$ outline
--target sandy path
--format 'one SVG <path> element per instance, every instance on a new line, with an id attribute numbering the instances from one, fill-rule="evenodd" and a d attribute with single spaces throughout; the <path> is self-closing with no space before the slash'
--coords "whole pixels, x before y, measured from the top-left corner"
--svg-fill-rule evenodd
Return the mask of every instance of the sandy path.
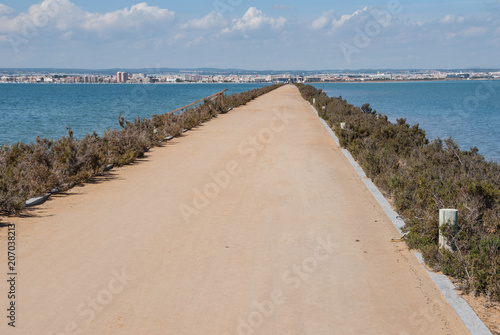
<path id="1" fill-rule="evenodd" d="M 399 237 L 397 232 L 313 112 L 294 86 L 286 86 L 216 119 L 153 151 L 139 164 L 112 171 L 110 181 L 74 188 L 71 195 L 51 200 L 33 213 L 35 217 L 9 220 L 17 224 L 18 246 L 18 317 L 15 331 L 8 327 L 4 317 L 0 325 L 0 334 L 274 334 L 278 335 L 327 334 L 468 334 L 466 329 L 414 257 L 402 243 L 392 243 L 391 238 Z M 7 303 L 7 283 L 2 279 L 0 292 L 2 311 Z M 0 228 L 0 248 L 2 255 L 6 249 L 6 228 Z M 1 257 L 0 268 L 7 269 L 6 258 Z"/>

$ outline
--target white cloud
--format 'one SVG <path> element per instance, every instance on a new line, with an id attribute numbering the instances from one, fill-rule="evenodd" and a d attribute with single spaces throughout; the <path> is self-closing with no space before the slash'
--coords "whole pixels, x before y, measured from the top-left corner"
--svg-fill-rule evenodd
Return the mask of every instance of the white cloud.
<path id="1" fill-rule="evenodd" d="M 11 8 L 5 5 L 0 3 L 0 16 L 11 14 L 15 11 Z"/>
<path id="2" fill-rule="evenodd" d="M 27 11 L 13 15 L 5 16 L 0 16 L 0 32 L 11 32 L 23 34 L 27 30 L 31 30 L 51 27 L 57 30 L 62 31 L 82 25 L 90 13 L 86 12 L 68 0 L 45 0 L 40 4 L 35 4 L 29 7 Z"/>
<path id="3" fill-rule="evenodd" d="M 446 34 L 447 39 L 452 39 L 458 37 L 477 37 L 485 34 L 489 32 L 491 30 L 490 29 L 486 27 L 473 26 L 459 32 L 450 32 Z"/>
<path id="4" fill-rule="evenodd" d="M 338 20 L 334 20 L 332 23 L 332 31 L 334 31 L 341 27 L 347 22 L 359 15 L 367 11 L 368 9 L 368 7 L 363 7 L 365 8 L 355 11 L 353 14 L 349 15 L 342 15 L 342 17 Z"/>
<path id="5" fill-rule="evenodd" d="M 178 40 L 182 39 L 186 36 L 183 34 L 176 34 L 173 38 L 173 40 L 177 41 Z"/>
<path id="6" fill-rule="evenodd" d="M 443 18 L 440 21 L 440 23 L 446 24 L 447 23 L 451 23 L 455 21 L 455 16 L 453 14 L 449 14 L 447 15 Z"/>
<path id="7" fill-rule="evenodd" d="M 168 24 L 175 19 L 175 13 L 171 11 L 154 6 L 150 6 L 143 2 L 130 7 L 106 13 L 92 13 L 84 10 L 68 0 L 45 0 L 40 4 L 35 4 L 29 7 L 28 11 L 12 16 L 0 16 L 0 32 L 12 32 L 21 33 L 28 26 L 34 26 L 38 28 L 44 28 L 51 27 L 64 35 L 65 32 L 72 30 L 78 30 L 94 32 L 104 32 L 137 29 L 144 26 Z M 0 11 L 7 12 L 10 10 L 4 7 L 0 7 Z"/>
<path id="8" fill-rule="evenodd" d="M 443 24 L 455 23 L 455 22 L 459 23 L 463 23 L 465 20 L 465 18 L 463 17 L 455 17 L 455 15 L 451 14 L 449 14 L 444 17 L 445 18 L 440 19 L 440 21 L 439 22 Z"/>
<path id="9" fill-rule="evenodd" d="M 194 19 L 187 22 L 180 27 L 183 29 L 198 29 L 207 30 L 215 27 L 219 27 L 224 24 L 222 15 L 215 11 L 213 11 L 206 16 L 200 19 Z"/>
<path id="10" fill-rule="evenodd" d="M 266 16 L 262 11 L 254 7 L 250 7 L 246 13 L 244 14 L 242 18 L 233 19 L 231 28 L 227 28 L 223 30 L 223 33 L 227 33 L 233 31 L 239 31 L 243 32 L 248 31 L 257 30 L 265 26 L 269 26 L 273 29 L 279 29 L 283 27 L 286 23 L 286 19 L 282 17 L 276 19 L 271 17 Z"/>
<path id="11" fill-rule="evenodd" d="M 344 26 L 345 24 L 354 19 L 360 17 L 368 11 L 368 7 L 364 7 L 363 9 L 358 10 L 351 14 L 347 14 L 343 15 L 336 19 L 333 10 L 323 13 L 320 17 L 313 21 L 311 25 L 312 29 L 317 30 L 326 28 L 330 28 L 330 32 L 334 32 Z"/>
<path id="12" fill-rule="evenodd" d="M 489 29 L 485 27 L 481 27 L 473 26 L 475 27 L 471 27 L 463 31 L 462 35 L 466 37 L 474 37 L 482 35 L 488 32 L 489 30 Z"/>
<path id="13" fill-rule="evenodd" d="M 313 21 L 311 27 L 316 30 L 321 29 L 322 29 L 330 23 L 332 22 L 333 18 L 334 11 L 332 10 L 323 13 L 320 17 Z"/>
<path id="14" fill-rule="evenodd" d="M 140 3 L 129 8 L 103 14 L 87 14 L 87 19 L 84 25 L 85 30 L 92 30 L 101 32 L 109 29 L 120 30 L 124 28 L 138 28 L 142 26 L 157 23 L 167 23 L 172 22 L 175 18 L 175 14 L 167 9 L 162 9 L 155 6 L 150 6 L 145 3 Z"/>
<path id="15" fill-rule="evenodd" d="M 70 29 L 77 28 L 81 29 L 87 19 L 91 14 L 85 11 L 75 4 L 68 0 L 46 0 L 40 5 L 32 5 L 29 10 L 30 14 L 37 12 L 49 12 L 49 9 L 52 8 L 51 12 L 53 17 L 52 20 L 57 30 L 65 31 Z"/>
<path id="16" fill-rule="evenodd" d="M 194 46 L 198 45 L 204 40 L 202 36 L 198 37 L 191 41 L 186 44 L 187 47 L 190 48 Z"/>

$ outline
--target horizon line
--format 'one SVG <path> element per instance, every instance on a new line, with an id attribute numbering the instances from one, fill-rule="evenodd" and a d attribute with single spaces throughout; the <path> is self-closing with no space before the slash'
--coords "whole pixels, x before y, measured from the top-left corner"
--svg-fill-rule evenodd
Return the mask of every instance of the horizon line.
<path id="1" fill-rule="evenodd" d="M 6 67 L 4 68 L 0 68 L 0 71 L 11 70 L 74 70 L 97 71 L 133 70 L 158 70 L 156 71 L 169 70 L 184 71 L 189 70 L 194 71 L 207 70 L 230 71 L 261 72 L 331 72 L 378 71 L 382 70 L 387 71 L 441 71 L 474 70 L 500 70 L 500 67 L 474 67 L 452 68 L 383 68 L 385 67 L 377 68 L 340 69 L 315 69 L 311 70 L 299 69 L 273 70 L 275 69 L 260 70 L 239 68 L 228 68 L 206 67 L 194 67 L 190 68 L 180 67 L 160 67 L 156 68 L 148 67 L 123 67 L 101 68 L 89 68 L 67 67 Z"/>

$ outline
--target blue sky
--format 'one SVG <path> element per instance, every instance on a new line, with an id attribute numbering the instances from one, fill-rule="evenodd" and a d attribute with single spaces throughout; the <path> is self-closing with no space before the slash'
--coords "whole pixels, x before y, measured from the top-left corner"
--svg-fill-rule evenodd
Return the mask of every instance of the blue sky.
<path id="1" fill-rule="evenodd" d="M 456 68 L 485 67 L 500 68 L 500 0 L 453 1 L 407 0 L 364 1 L 360 0 L 315 1 L 269 0 L 148 1 L 144 2 L 128 0 L 41 0 L 37 1 L 15 0 L 0 0 L 0 67 L 65 67 L 80 68 L 203 67 L 238 68 L 260 70 L 300 70 L 380 68 Z"/>

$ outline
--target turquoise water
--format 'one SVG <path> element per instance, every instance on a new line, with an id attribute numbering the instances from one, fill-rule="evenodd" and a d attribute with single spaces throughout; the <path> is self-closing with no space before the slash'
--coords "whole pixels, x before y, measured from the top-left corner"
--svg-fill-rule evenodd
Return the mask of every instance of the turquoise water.
<path id="1" fill-rule="evenodd" d="M 472 147 L 477 147 L 480 153 L 485 156 L 487 160 L 493 160 L 500 163 L 500 80 L 494 81 L 452 81 L 430 82 L 399 82 L 377 83 L 341 83 L 313 84 L 317 88 L 322 89 L 330 96 L 341 97 L 357 107 L 367 102 L 380 113 L 388 116 L 392 122 L 399 118 L 406 118 L 411 125 L 418 124 L 425 130 L 429 139 L 452 137 L 458 143 L 462 149 L 467 150 Z"/>
<path id="2" fill-rule="evenodd" d="M 176 109 L 225 89 L 230 89 L 226 94 L 240 93 L 251 89 L 266 86 L 262 84 L 205 84 L 109 85 L 67 84 L 60 85 L 52 84 L 0 84 L 0 144 L 11 144 L 18 141 L 29 142 L 34 142 L 37 136 L 54 139 L 67 134 L 66 127 L 71 127 L 76 137 L 80 138 L 94 130 L 101 134 L 108 128 L 118 128 L 118 117 L 121 111 L 126 120 L 132 120 L 137 116 L 148 118 L 154 114 L 162 114 Z"/>
<path id="3" fill-rule="evenodd" d="M 90 85 L 0 84 L 0 143 L 13 143 L 17 141 L 33 142 L 37 135 L 48 138 L 55 139 L 67 133 L 66 126 L 72 127 L 77 138 L 95 130 L 101 135 L 105 129 L 118 127 L 118 116 L 121 111 L 127 120 L 131 120 L 137 116 L 144 117 L 167 112 L 227 88 L 229 94 L 237 93 L 264 86 L 263 84 L 188 84 L 158 85 Z M 486 158 L 500 162 L 500 81 L 448 81 L 450 82 L 368 83 L 345 83 L 315 84 L 316 87 L 324 90 L 331 96 L 341 96 L 352 104 L 360 106 L 366 102 L 379 112 L 388 116 L 391 121 L 401 118 L 406 118 L 410 124 L 419 124 L 426 132 L 429 139 L 453 137 L 464 150 L 476 146 Z"/>

